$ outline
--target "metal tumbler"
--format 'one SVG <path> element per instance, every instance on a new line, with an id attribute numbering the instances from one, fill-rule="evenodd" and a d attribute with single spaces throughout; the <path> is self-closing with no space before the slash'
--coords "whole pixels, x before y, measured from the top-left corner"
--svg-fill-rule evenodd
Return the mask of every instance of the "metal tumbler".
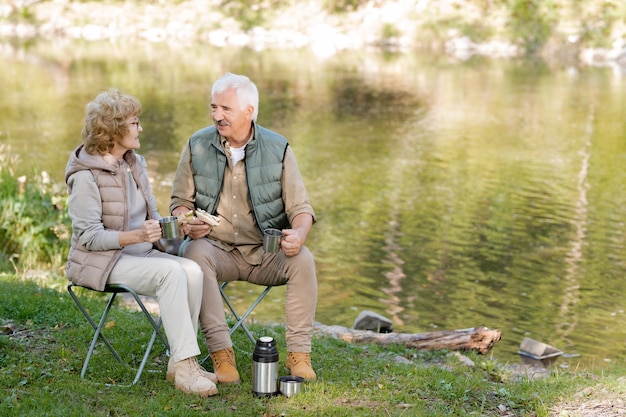
<path id="1" fill-rule="evenodd" d="M 263 244 L 264 250 L 269 253 L 278 253 L 280 250 L 280 246 L 281 240 L 283 236 L 281 230 L 272 228 L 264 229 Z"/>
<path id="2" fill-rule="evenodd" d="M 178 237 L 180 233 L 178 226 L 178 220 L 176 216 L 167 216 L 169 217 L 164 217 L 159 220 L 159 222 L 162 232 L 162 239 L 174 239 Z"/>

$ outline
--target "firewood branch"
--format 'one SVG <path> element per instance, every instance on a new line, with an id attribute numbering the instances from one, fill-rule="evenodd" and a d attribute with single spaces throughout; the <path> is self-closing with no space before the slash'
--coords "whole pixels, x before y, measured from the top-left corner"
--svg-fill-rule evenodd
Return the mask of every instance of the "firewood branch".
<path id="1" fill-rule="evenodd" d="M 442 349 L 453 350 L 465 350 L 476 351 L 482 354 L 488 353 L 495 343 L 501 339 L 501 332 L 481 326 L 467 329 L 438 331 L 422 333 L 378 333 L 371 331 L 350 329 L 342 326 L 333 325 L 329 326 L 318 324 L 314 327 L 316 333 L 337 338 L 349 343 L 370 343 L 383 345 L 402 344 L 410 348 L 430 350 L 438 350 Z"/>

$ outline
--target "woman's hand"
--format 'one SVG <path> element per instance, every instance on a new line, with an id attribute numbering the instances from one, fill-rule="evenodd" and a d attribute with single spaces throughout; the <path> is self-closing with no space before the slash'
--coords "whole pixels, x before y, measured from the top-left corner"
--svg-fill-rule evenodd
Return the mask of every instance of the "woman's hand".
<path id="1" fill-rule="evenodd" d="M 130 231 L 123 231 L 119 233 L 119 243 L 121 247 L 129 246 L 129 245 L 147 242 L 154 243 L 160 239 L 162 235 L 160 224 L 157 220 L 151 219 L 152 220 L 147 220 L 143 223 L 141 228 Z"/>
<path id="2" fill-rule="evenodd" d="M 162 235 L 162 231 L 159 222 L 156 220 L 152 219 L 150 220 L 146 220 L 142 225 L 140 231 L 140 235 L 143 242 L 148 242 L 153 243 L 159 240 Z"/>

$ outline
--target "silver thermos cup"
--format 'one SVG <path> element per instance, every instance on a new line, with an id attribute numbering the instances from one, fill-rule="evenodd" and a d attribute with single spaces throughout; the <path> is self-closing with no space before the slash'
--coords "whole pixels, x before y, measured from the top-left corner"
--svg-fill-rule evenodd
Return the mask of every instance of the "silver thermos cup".
<path id="1" fill-rule="evenodd" d="M 271 396 L 278 393 L 278 361 L 279 357 L 275 340 L 271 337 L 264 336 L 257 340 L 253 354 L 252 385 L 253 394 L 260 396 Z"/>

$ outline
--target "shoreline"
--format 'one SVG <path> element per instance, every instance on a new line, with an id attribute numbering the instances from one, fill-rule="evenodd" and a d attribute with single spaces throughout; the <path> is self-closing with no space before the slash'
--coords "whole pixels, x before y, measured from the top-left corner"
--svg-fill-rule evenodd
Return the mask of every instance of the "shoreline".
<path id="1" fill-rule="evenodd" d="M 25 0 L 22 10 L 17 10 L 13 3 L 0 2 L 0 40 L 62 39 L 92 41 L 115 40 L 147 41 L 152 43 L 185 44 L 201 43 L 219 47 L 247 47 L 255 50 L 308 48 L 321 57 L 329 57 L 345 50 L 373 49 L 386 52 L 403 53 L 425 51 L 447 55 L 463 62 L 476 55 L 496 59 L 512 59 L 524 56 L 527 51 L 499 34 L 477 42 L 456 27 L 437 27 L 439 20 L 457 18 L 460 11 L 445 7 L 444 1 L 438 2 L 435 13 L 428 8 L 430 1 L 396 0 L 379 4 L 370 2 L 355 10 L 338 14 L 328 14 L 317 1 L 309 1 L 259 12 L 256 20 L 230 17 L 217 0 L 189 0 L 174 4 L 160 3 L 77 3 L 66 0 Z M 547 61 L 556 61 L 569 66 L 594 66 L 613 67 L 626 74 L 626 41 L 617 29 L 610 48 L 597 48 L 584 45 L 577 34 L 572 34 L 565 23 L 556 24 L 551 36 L 536 55 Z M 493 12 L 490 25 L 499 30 L 511 24 Z M 464 18 L 469 21 L 480 18 L 468 2 L 464 7 Z M 436 36 L 431 34 L 432 30 L 439 30 Z M 20 13 L 28 17 L 15 18 Z M 457 22 L 458 27 L 465 22 Z"/>

